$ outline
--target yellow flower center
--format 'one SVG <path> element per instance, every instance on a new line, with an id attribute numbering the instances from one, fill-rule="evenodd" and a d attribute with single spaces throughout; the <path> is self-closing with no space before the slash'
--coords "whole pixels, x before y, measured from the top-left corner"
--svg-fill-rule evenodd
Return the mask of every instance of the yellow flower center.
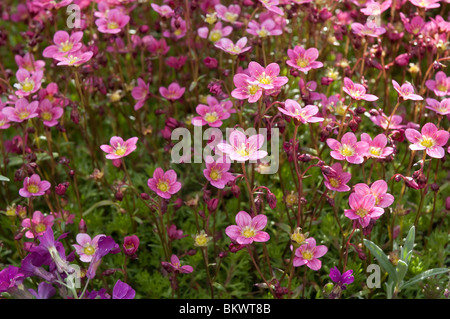
<path id="1" fill-rule="evenodd" d="M 297 196 L 294 194 L 288 194 L 286 197 L 286 201 L 287 205 L 291 206 L 297 203 Z"/>
<path id="2" fill-rule="evenodd" d="M 114 21 L 112 21 L 108 23 L 107 26 L 108 29 L 118 29 L 119 27 L 118 23 Z"/>
<path id="3" fill-rule="evenodd" d="M 259 77 L 258 81 L 263 84 L 271 84 L 272 82 L 272 78 L 270 76 L 266 76 L 264 71 L 263 74 Z"/>
<path id="4" fill-rule="evenodd" d="M 355 214 L 361 217 L 365 217 L 368 213 L 368 211 L 366 209 L 360 208 L 356 210 Z"/>
<path id="5" fill-rule="evenodd" d="M 53 117 L 52 114 L 53 113 L 48 112 L 44 112 L 42 113 L 41 114 L 41 118 L 46 121 L 51 121 Z"/>
<path id="6" fill-rule="evenodd" d="M 206 14 L 205 22 L 209 24 L 214 24 L 217 20 L 217 13 L 215 12 L 211 14 Z"/>
<path id="7" fill-rule="evenodd" d="M 24 83 L 22 85 L 22 90 L 26 92 L 29 92 L 33 90 L 34 86 L 34 85 L 33 81 L 31 81 L 27 79 L 26 79 Z"/>
<path id="8" fill-rule="evenodd" d="M 83 251 L 84 253 L 85 254 L 89 256 L 94 254 L 95 253 L 95 249 L 92 245 L 88 244 L 84 247 Z"/>
<path id="9" fill-rule="evenodd" d="M 436 86 L 437 90 L 444 92 L 448 91 L 447 90 L 447 86 L 443 84 L 440 84 Z"/>
<path id="10" fill-rule="evenodd" d="M 222 33 L 220 31 L 216 30 L 212 30 L 210 33 L 209 39 L 213 42 L 216 42 L 222 38 Z"/>
<path id="11" fill-rule="evenodd" d="M 180 36 L 182 34 L 182 30 L 180 29 L 176 29 L 174 32 L 174 33 L 176 36 Z"/>
<path id="12" fill-rule="evenodd" d="M 310 251 L 308 250 L 304 250 L 306 251 L 302 251 L 302 255 L 303 259 L 309 260 L 313 259 L 314 254 Z"/>
<path id="13" fill-rule="evenodd" d="M 346 107 L 343 103 L 339 101 L 336 106 L 335 109 L 336 113 L 341 116 L 344 116 L 346 108 Z"/>
<path id="14" fill-rule="evenodd" d="M 230 22 L 235 22 L 237 19 L 238 15 L 234 13 L 228 12 L 226 12 L 225 15 L 225 19 L 229 21 Z"/>
<path id="15" fill-rule="evenodd" d="M 329 182 L 331 186 L 337 188 L 335 187 L 339 187 L 340 184 L 338 179 L 332 178 L 331 179 L 330 177 Z"/>
<path id="16" fill-rule="evenodd" d="M 217 180 L 221 178 L 221 175 L 219 171 L 215 169 L 212 169 L 210 174 L 210 178 L 213 180 Z"/>
<path id="17" fill-rule="evenodd" d="M 122 145 L 118 145 L 114 152 L 115 155 L 121 156 L 125 154 L 127 149 L 126 147 Z"/>
<path id="18" fill-rule="evenodd" d="M 200 234 L 198 234 L 195 238 L 195 245 L 198 246 L 206 246 L 208 243 L 209 239 L 207 235 L 208 234 L 202 233 Z"/>
<path id="19" fill-rule="evenodd" d="M 23 120 L 27 118 L 30 114 L 28 111 L 23 111 L 18 114 L 19 119 Z"/>
<path id="20" fill-rule="evenodd" d="M 298 66 L 302 68 L 306 67 L 309 63 L 309 60 L 302 58 L 298 58 L 296 62 Z"/>
<path id="21" fill-rule="evenodd" d="M 341 155 L 346 156 L 348 157 L 353 155 L 354 154 L 354 150 L 348 146 L 346 145 L 344 145 L 341 149 L 340 151 Z"/>
<path id="22" fill-rule="evenodd" d="M 247 226 L 245 227 L 243 228 L 245 229 L 243 229 L 241 234 L 246 238 L 250 238 L 255 236 L 256 234 L 256 230 L 254 228 Z"/>
<path id="23" fill-rule="evenodd" d="M 79 58 L 75 56 L 72 56 L 72 55 L 68 57 L 69 63 L 69 65 L 72 65 L 78 62 Z"/>
<path id="24" fill-rule="evenodd" d="M 68 52 L 69 51 L 73 48 L 73 44 L 71 42 L 67 41 L 63 43 L 62 44 L 60 47 L 60 51 L 64 52 Z"/>
<path id="25" fill-rule="evenodd" d="M 423 140 L 419 143 L 423 146 L 427 148 L 429 148 L 433 146 L 434 144 L 434 142 L 432 138 L 423 138 Z"/>
<path id="26" fill-rule="evenodd" d="M 33 184 L 29 185 L 28 185 L 27 189 L 29 193 L 35 193 L 39 192 L 39 187 L 37 185 Z"/>
<path id="27" fill-rule="evenodd" d="M 38 233 L 44 232 L 46 229 L 46 225 L 41 223 L 35 226 L 35 231 Z"/>
<path id="28" fill-rule="evenodd" d="M 218 120 L 218 117 L 216 112 L 211 112 L 213 113 L 207 113 L 204 118 L 205 120 L 206 121 L 210 123 L 214 122 Z"/>
<path id="29" fill-rule="evenodd" d="M 381 148 L 371 147 L 369 151 L 370 153 L 371 154 L 376 156 L 380 156 L 381 154 Z"/>
<path id="30" fill-rule="evenodd" d="M 166 181 L 162 181 L 160 180 L 157 185 L 157 188 L 163 192 L 167 192 L 169 190 L 169 186 L 167 182 Z"/>
<path id="31" fill-rule="evenodd" d="M 261 37 L 265 37 L 269 35 L 269 32 L 264 28 L 263 28 L 257 32 L 260 38 Z"/>
<path id="32" fill-rule="evenodd" d="M 241 147 L 238 151 L 237 149 L 237 153 L 241 156 L 245 157 L 250 155 L 250 153 L 245 144 L 243 143 L 242 143 Z"/>
<path id="33" fill-rule="evenodd" d="M 251 85 L 250 87 L 249 85 L 248 91 L 250 95 L 252 95 L 256 94 L 259 90 L 260 89 L 259 86 L 255 85 Z"/>

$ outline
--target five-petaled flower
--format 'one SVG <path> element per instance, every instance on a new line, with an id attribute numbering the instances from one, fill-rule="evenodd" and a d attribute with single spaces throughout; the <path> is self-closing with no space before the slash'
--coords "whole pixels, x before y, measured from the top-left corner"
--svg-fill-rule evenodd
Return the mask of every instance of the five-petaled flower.
<path id="1" fill-rule="evenodd" d="M 327 253 L 328 249 L 325 245 L 316 245 L 316 240 L 312 237 L 310 237 L 305 240 L 306 244 L 302 245 L 295 250 L 295 256 L 293 260 L 293 266 L 298 267 L 304 265 L 315 271 L 319 270 L 322 266 L 322 262 L 318 258 L 323 256 Z"/>
<path id="2" fill-rule="evenodd" d="M 411 144 L 409 146 L 410 149 L 415 151 L 420 150 L 425 150 L 427 155 L 434 158 L 443 158 L 445 154 L 445 151 L 443 147 L 447 142 L 449 138 L 450 133 L 444 130 L 438 130 L 435 124 L 429 122 L 422 127 L 421 132 L 411 128 L 405 129 L 405 135 L 408 140 Z"/>
<path id="3" fill-rule="evenodd" d="M 36 174 L 34 174 L 30 176 L 32 177 L 25 177 L 24 181 L 23 182 L 23 187 L 19 191 L 20 196 L 27 198 L 32 197 L 44 195 L 46 191 L 50 188 L 51 185 L 49 181 L 43 180 L 41 182 L 41 178 Z"/>
<path id="4" fill-rule="evenodd" d="M 122 158 L 128 155 L 136 149 L 136 144 L 138 140 L 138 137 L 132 137 L 125 141 L 119 136 L 113 136 L 110 140 L 110 145 L 105 144 L 100 146 L 103 151 L 107 153 L 106 158 L 109 159 L 114 160 Z"/>
<path id="5" fill-rule="evenodd" d="M 267 232 L 262 231 L 267 224 L 267 217 L 262 214 L 257 215 L 252 218 L 248 213 L 244 211 L 239 211 L 235 218 L 236 225 L 231 225 L 226 228 L 225 232 L 231 239 L 239 244 L 244 245 L 252 244 L 254 242 L 266 242 L 271 238 Z"/>
<path id="6" fill-rule="evenodd" d="M 160 168 L 156 168 L 153 174 L 153 178 L 149 178 L 147 183 L 149 188 L 153 191 L 157 193 L 157 195 L 163 198 L 168 199 L 174 194 L 178 192 L 181 188 L 181 183 L 177 181 L 177 175 L 175 171 L 171 169 L 165 172 Z"/>

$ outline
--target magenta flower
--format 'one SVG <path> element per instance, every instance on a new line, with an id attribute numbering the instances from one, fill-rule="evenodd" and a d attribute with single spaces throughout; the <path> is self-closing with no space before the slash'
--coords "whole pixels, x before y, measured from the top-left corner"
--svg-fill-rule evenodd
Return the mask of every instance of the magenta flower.
<path id="1" fill-rule="evenodd" d="M 331 166 L 331 170 L 321 170 L 324 177 L 324 183 L 326 187 L 330 190 L 340 192 L 345 192 L 351 189 L 347 184 L 350 181 L 352 174 L 347 172 L 344 172 L 340 163 L 336 163 Z"/>
<path id="2" fill-rule="evenodd" d="M 64 112 L 63 108 L 55 106 L 47 99 L 42 100 L 39 105 L 39 111 L 38 109 L 39 116 L 43 121 L 44 126 L 52 127 L 58 124 L 58 118 L 59 120 L 62 116 Z"/>
<path id="3" fill-rule="evenodd" d="M 334 159 L 341 160 L 346 160 L 350 163 L 355 164 L 359 164 L 363 163 L 365 155 L 369 148 L 369 144 L 363 141 L 357 142 L 357 137 L 351 132 L 347 132 L 349 133 L 344 134 L 340 142 L 332 138 L 328 138 L 326 141 L 328 145 L 332 150 L 330 154 Z"/>
<path id="4" fill-rule="evenodd" d="M 367 184 L 359 183 L 354 186 L 355 193 L 356 193 L 362 196 L 370 195 L 374 196 L 375 200 L 375 206 L 377 207 L 386 208 L 390 206 L 394 201 L 394 196 L 388 193 L 387 194 L 388 186 L 385 180 L 378 180 L 373 182 L 370 188 Z"/>
<path id="5" fill-rule="evenodd" d="M 367 227 L 372 219 L 376 220 L 384 213 L 384 209 L 375 205 L 376 201 L 375 197 L 371 194 L 363 196 L 357 193 L 352 193 L 349 197 L 349 205 L 351 209 L 345 209 L 343 214 L 347 217 L 352 220 L 357 220 L 363 228 Z"/>
<path id="6" fill-rule="evenodd" d="M 151 6 L 155 12 L 156 11 L 162 18 L 171 18 L 174 14 L 174 10 L 170 7 L 167 5 L 162 5 L 160 6 L 154 3 L 151 3 Z"/>
<path id="7" fill-rule="evenodd" d="M 178 83 L 177 82 L 173 82 L 167 87 L 169 88 L 162 87 L 158 88 L 161 95 L 162 96 L 168 100 L 173 101 L 180 99 L 183 94 L 184 94 L 185 90 L 185 88 L 180 87 Z"/>
<path id="8" fill-rule="evenodd" d="M 128 256 L 132 257 L 136 256 L 136 252 L 139 246 L 140 241 L 139 240 L 138 236 L 134 235 L 130 235 L 132 236 L 125 236 L 124 238 L 123 247 L 122 245 L 125 254 Z"/>
<path id="9" fill-rule="evenodd" d="M 223 21 L 228 22 L 237 26 L 238 27 L 242 25 L 242 22 L 238 22 L 238 18 L 241 12 L 241 9 L 239 5 L 235 4 L 230 5 L 227 7 L 221 4 L 216 4 L 214 8 L 217 13 L 217 17 L 221 19 Z"/>
<path id="10" fill-rule="evenodd" d="M 404 83 L 400 88 L 400 86 L 395 80 L 391 80 L 395 90 L 399 93 L 399 97 L 403 98 L 403 100 L 423 100 L 423 99 L 420 95 L 414 94 L 414 89 L 412 85 L 408 83 Z"/>
<path id="11" fill-rule="evenodd" d="M 122 282 L 119 278 L 116 283 L 113 289 L 112 298 L 113 299 L 134 299 L 136 293 L 134 289 L 126 283 Z"/>
<path id="12" fill-rule="evenodd" d="M 74 32 L 70 35 L 65 31 L 57 31 L 53 37 L 53 45 L 46 47 L 42 53 L 43 56 L 47 58 L 59 58 L 76 52 L 81 49 L 82 45 L 81 40 L 83 36 L 83 31 Z"/>
<path id="13" fill-rule="evenodd" d="M 432 110 L 438 114 L 442 115 L 446 115 L 450 114 L 450 98 L 443 99 L 441 102 L 431 98 L 427 98 L 426 101 L 427 103 L 426 108 Z"/>
<path id="14" fill-rule="evenodd" d="M 343 91 L 350 95 L 353 99 L 357 100 L 374 101 L 378 100 L 378 97 L 374 95 L 370 94 L 366 94 L 366 90 L 364 86 L 360 84 L 355 83 L 349 78 L 345 77 L 344 80 L 344 86 Z"/>
<path id="15" fill-rule="evenodd" d="M 174 36 L 173 37 L 173 39 L 176 40 L 183 38 L 186 34 L 187 30 L 186 25 L 186 21 L 181 18 L 180 16 L 176 17 L 174 17 L 176 16 L 172 17 L 170 25 L 171 25 L 172 34 L 167 30 L 163 32 L 163 36 L 168 37 Z"/>
<path id="16" fill-rule="evenodd" d="M 306 244 L 302 245 L 295 250 L 295 256 L 293 262 L 293 267 L 298 267 L 304 265 L 315 271 L 319 270 L 322 265 L 321 261 L 318 259 L 326 254 L 328 250 L 327 246 L 322 245 L 316 246 L 316 240 L 312 237 L 310 237 L 305 240 Z"/>
<path id="17" fill-rule="evenodd" d="M 279 0 L 259 0 L 260 3 L 268 10 L 278 15 L 283 15 L 284 13 L 282 9 L 278 7 L 279 3 Z"/>
<path id="18" fill-rule="evenodd" d="M 7 116 L 9 121 L 16 122 L 20 123 L 26 120 L 39 116 L 38 111 L 39 102 L 35 101 L 28 103 L 27 99 L 23 98 L 19 98 L 15 103 L 15 107 L 5 107 L 2 109 L 2 113 Z"/>
<path id="19" fill-rule="evenodd" d="M 385 135 L 386 134 L 380 134 L 376 136 L 372 141 L 372 139 L 369 134 L 365 133 L 361 133 L 361 141 L 367 142 L 369 146 L 369 148 L 366 154 L 364 155 L 370 158 L 370 157 L 377 158 L 384 158 L 393 153 L 394 149 L 391 147 L 386 147 L 387 143 L 387 139 Z"/>
<path id="20" fill-rule="evenodd" d="M 398 115 L 393 115 L 392 117 L 388 117 L 386 114 L 382 113 L 380 114 L 375 116 L 371 116 L 370 119 L 374 124 L 380 127 L 384 130 L 387 130 L 389 123 L 389 129 L 400 129 L 404 127 L 401 123 L 403 120 L 402 116 Z"/>
<path id="21" fill-rule="evenodd" d="M 25 278 L 24 274 L 21 273 L 19 268 L 15 266 L 11 265 L 9 265 L 0 271 L 0 294 L 4 292 L 7 292 L 14 289 L 17 289 L 17 286 L 22 284 L 22 283 Z"/>
<path id="22" fill-rule="evenodd" d="M 33 56 L 33 55 L 28 52 L 23 57 L 19 55 L 15 55 L 15 61 L 19 69 L 25 69 L 31 73 L 33 73 L 37 71 L 44 70 L 45 64 L 46 63 L 42 60 L 35 60 Z"/>
<path id="23" fill-rule="evenodd" d="M 365 37 L 363 36 L 375 37 L 375 38 L 385 33 L 386 29 L 382 27 L 378 27 L 377 24 L 370 20 L 363 25 L 359 23 L 355 22 L 351 24 L 351 26 L 352 32 L 360 36 Z"/>
<path id="24" fill-rule="evenodd" d="M 269 154 L 263 150 L 258 150 L 263 146 L 265 139 L 262 134 L 258 134 L 251 136 L 248 139 L 245 134 L 239 130 L 235 129 L 230 133 L 229 138 L 230 145 L 223 142 L 218 144 L 217 147 L 220 151 L 228 155 L 229 155 L 230 159 L 238 161 L 257 160 L 263 158 Z"/>
<path id="25" fill-rule="evenodd" d="M 262 89 L 269 90 L 280 87 L 284 85 L 288 82 L 288 78 L 284 76 L 278 76 L 280 72 L 280 68 L 278 64 L 274 63 L 269 64 L 266 68 L 262 67 L 259 63 L 253 61 L 248 64 L 248 71 L 250 75 L 251 79 L 250 80 L 250 84 L 254 84 L 260 86 Z"/>
<path id="26" fill-rule="evenodd" d="M 246 46 L 248 40 L 247 37 L 243 37 L 236 42 L 236 44 L 233 43 L 230 39 L 226 38 L 222 38 L 216 42 L 215 42 L 214 46 L 232 55 L 238 55 L 243 53 L 246 52 L 251 49 L 251 46 Z"/>
<path id="27" fill-rule="evenodd" d="M 439 5 L 440 0 L 409 0 L 413 5 L 419 7 L 419 8 L 423 8 L 426 10 L 427 10 L 440 7 L 440 3 Z"/>
<path id="28" fill-rule="evenodd" d="M 260 99 L 262 95 L 263 90 L 260 86 L 256 84 L 252 84 L 252 78 L 247 75 L 243 73 L 239 73 L 234 76 L 233 81 L 236 87 L 231 93 L 231 96 L 237 99 L 242 100 L 248 99 L 248 103 L 254 103 Z"/>
<path id="29" fill-rule="evenodd" d="M 331 269 L 330 268 L 330 273 L 329 275 L 332 281 L 336 283 L 342 290 L 344 290 L 348 287 L 345 286 L 348 285 L 354 282 L 353 270 L 350 270 L 352 269 L 345 271 L 342 275 L 341 273 L 336 266 Z"/>
<path id="30" fill-rule="evenodd" d="M 315 48 L 310 48 L 306 50 L 300 46 L 295 46 L 293 50 L 292 49 L 288 49 L 287 53 L 290 60 L 286 61 L 288 65 L 305 73 L 312 69 L 315 69 L 323 67 L 323 63 L 315 60 L 318 58 L 319 54 L 318 50 Z"/>
<path id="31" fill-rule="evenodd" d="M 95 24 L 97 25 L 99 31 L 103 33 L 116 34 L 120 32 L 128 23 L 130 19 L 129 15 L 124 14 L 122 10 L 118 9 L 111 9 L 104 18 L 100 18 L 95 20 Z"/>
<path id="32" fill-rule="evenodd" d="M 33 214 L 32 219 L 28 218 L 22 220 L 21 227 L 31 229 L 24 234 L 28 238 L 35 238 L 35 236 L 42 236 L 45 231 L 53 226 L 54 220 L 54 216 L 52 215 L 45 216 L 39 211 L 35 211 Z"/>
<path id="33" fill-rule="evenodd" d="M 0 129 L 6 129 L 10 127 L 10 125 L 9 120 L 7 115 L 3 114 L 2 110 L 0 108 Z"/>
<path id="34" fill-rule="evenodd" d="M 223 27 L 221 22 L 219 20 L 211 30 L 208 29 L 208 27 L 202 27 L 198 29 L 198 34 L 200 38 L 207 39 L 214 43 L 215 43 L 224 37 L 226 37 L 232 33 L 233 29 L 231 26 L 227 26 Z"/>
<path id="35" fill-rule="evenodd" d="M 125 141 L 120 137 L 116 136 L 112 136 L 110 140 L 110 145 L 101 145 L 100 147 L 104 152 L 108 153 L 106 156 L 107 159 L 113 159 L 111 160 L 119 159 L 128 155 L 136 149 L 136 144 L 138 140 L 138 137 L 132 137 Z"/>
<path id="36" fill-rule="evenodd" d="M 133 88 L 131 93 L 132 97 L 138 102 L 134 105 L 134 110 L 137 110 L 141 108 L 144 104 L 147 99 L 148 99 L 150 91 L 150 85 L 149 83 L 145 83 L 143 79 L 139 78 L 138 78 L 137 82 L 138 84 L 137 86 Z"/>
<path id="37" fill-rule="evenodd" d="M 267 19 L 262 22 L 263 23 L 258 23 L 257 21 L 253 20 L 248 23 L 248 27 L 246 31 L 250 34 L 261 38 L 264 38 L 268 36 L 274 36 L 281 35 L 283 31 L 279 27 L 272 19 Z"/>
<path id="38" fill-rule="evenodd" d="M 191 123 L 195 126 L 203 126 L 207 124 L 211 127 L 219 127 L 223 124 L 222 120 L 229 119 L 230 115 L 220 104 L 216 104 L 211 106 L 208 106 L 203 104 L 199 104 L 196 108 L 196 112 L 201 116 L 192 117 Z"/>
<path id="39" fill-rule="evenodd" d="M 33 290 L 31 288 L 27 290 L 37 299 L 49 299 L 55 295 L 56 291 L 52 284 L 51 284 L 44 281 L 38 285 L 37 291 Z"/>
<path id="40" fill-rule="evenodd" d="M 20 97 L 28 96 L 36 92 L 40 89 L 43 76 L 43 71 L 37 71 L 32 74 L 26 69 L 19 69 L 16 73 L 16 77 L 19 82 L 13 85 L 16 89 L 15 94 Z"/>
<path id="41" fill-rule="evenodd" d="M 229 171 L 232 164 L 228 162 L 215 161 L 210 155 L 206 159 L 206 168 L 202 171 L 205 177 L 211 184 L 213 186 L 219 189 L 223 189 L 228 182 L 234 180 L 233 175 Z"/>
<path id="42" fill-rule="evenodd" d="M 433 91 L 436 96 L 445 96 L 450 94 L 450 77 L 447 77 L 445 73 L 442 71 L 440 71 L 436 73 L 435 80 L 426 80 L 425 84 L 427 88 Z"/>
<path id="43" fill-rule="evenodd" d="M 169 170 L 165 172 L 160 168 L 156 168 L 153 174 L 153 178 L 148 179 L 147 186 L 152 190 L 157 193 L 157 195 L 163 198 L 168 199 L 174 194 L 178 192 L 181 188 L 181 183 L 177 181 L 177 173 L 173 170 Z"/>
<path id="44" fill-rule="evenodd" d="M 183 265 L 182 267 L 179 259 L 174 253 L 171 257 L 171 262 L 164 262 L 166 261 L 161 262 L 162 266 L 168 270 L 168 271 L 176 273 L 183 273 L 185 274 L 193 272 L 193 267 L 189 265 Z"/>
<path id="45" fill-rule="evenodd" d="M 404 25 L 407 32 L 413 35 L 419 35 L 419 34 L 422 30 L 425 24 L 425 21 L 418 15 L 413 17 L 410 21 L 405 17 L 404 17 L 403 13 L 400 13 L 401 19 Z"/>
<path id="46" fill-rule="evenodd" d="M 56 65 L 60 66 L 64 65 L 77 67 L 85 63 L 91 59 L 93 55 L 92 51 L 81 52 L 83 51 L 76 51 L 78 52 L 71 53 L 66 56 L 60 57 L 56 57 L 55 59 L 59 61 Z"/>
<path id="47" fill-rule="evenodd" d="M 229 236 L 231 240 L 237 242 L 238 244 L 245 245 L 251 244 L 255 241 L 256 242 L 267 242 L 270 238 L 269 233 L 262 231 L 267 224 L 267 216 L 260 214 L 252 218 L 248 213 L 244 211 L 239 211 L 235 218 L 236 225 L 230 225 L 225 229 L 225 233 Z"/>
<path id="48" fill-rule="evenodd" d="M 45 192 L 49 189 L 51 185 L 49 181 L 43 180 L 42 182 L 39 176 L 40 175 L 34 174 L 30 177 L 25 177 L 25 178 L 23 182 L 23 187 L 19 191 L 20 196 L 27 198 L 31 197 L 44 195 Z"/>
<path id="49" fill-rule="evenodd" d="M 100 234 L 96 236 L 92 239 L 91 238 L 88 234 L 84 233 L 80 233 L 76 235 L 76 240 L 78 244 L 75 244 L 71 245 L 75 248 L 76 253 L 80 256 L 80 260 L 83 262 L 91 262 L 95 253 L 98 248 L 98 242 L 100 238 L 105 237 L 107 236 L 103 234 Z"/>
<path id="50" fill-rule="evenodd" d="M 303 124 L 320 122 L 325 119 L 321 117 L 315 117 L 319 110 L 317 106 L 313 105 L 306 105 L 303 109 L 299 103 L 291 99 L 287 99 L 284 104 L 284 108 L 278 107 L 279 111 L 288 116 L 293 118 Z"/>
<path id="51" fill-rule="evenodd" d="M 405 130 L 405 135 L 408 141 L 412 143 L 409 147 L 412 150 L 426 150 L 427 155 L 434 158 L 444 158 L 445 152 L 443 146 L 447 143 L 450 133 L 444 130 L 438 130 L 435 124 L 431 123 L 426 123 L 422 128 L 420 134 L 417 130 L 409 128 Z"/>

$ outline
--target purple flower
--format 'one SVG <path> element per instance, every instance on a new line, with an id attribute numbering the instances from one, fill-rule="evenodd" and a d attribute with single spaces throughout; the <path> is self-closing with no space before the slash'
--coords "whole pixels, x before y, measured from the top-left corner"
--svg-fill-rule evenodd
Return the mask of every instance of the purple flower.
<path id="1" fill-rule="evenodd" d="M 42 282 L 38 285 L 38 289 L 36 293 L 36 291 L 32 289 L 28 289 L 31 294 L 37 299 L 49 299 L 55 295 L 56 291 L 52 284 L 44 282 Z"/>
<path id="2" fill-rule="evenodd" d="M 89 279 L 93 279 L 95 277 L 96 271 L 100 264 L 103 257 L 110 253 L 114 254 L 120 251 L 119 245 L 115 242 L 111 236 L 104 236 L 99 239 L 97 244 L 97 248 L 88 268 L 86 275 Z"/>
<path id="3" fill-rule="evenodd" d="M 15 266 L 11 265 L 8 266 L 1 271 L 0 272 L 0 293 L 4 292 L 8 292 L 11 289 L 17 287 L 17 285 L 21 284 L 24 278 L 23 274 L 19 272 L 19 268 Z"/>
<path id="4" fill-rule="evenodd" d="M 346 285 L 352 284 L 354 280 L 354 276 L 352 275 L 353 271 L 352 269 L 345 271 L 342 275 L 341 273 L 336 266 L 330 270 L 330 274 L 329 275 L 332 281 L 336 283 L 342 290 L 346 290 Z"/>
<path id="5" fill-rule="evenodd" d="M 134 289 L 130 286 L 119 279 L 116 283 L 113 289 L 113 292 L 112 299 L 134 299 L 136 293 Z"/>
<path id="6" fill-rule="evenodd" d="M 37 246 L 32 248 L 30 252 L 34 253 L 33 258 L 34 258 L 33 263 L 35 266 L 39 267 L 44 264 L 50 265 L 51 267 L 56 266 L 58 272 L 62 273 L 65 272 L 72 272 L 73 270 L 66 259 L 64 246 L 57 240 L 55 240 L 54 235 L 52 228 L 47 228 L 43 235 L 39 237 L 40 244 Z"/>

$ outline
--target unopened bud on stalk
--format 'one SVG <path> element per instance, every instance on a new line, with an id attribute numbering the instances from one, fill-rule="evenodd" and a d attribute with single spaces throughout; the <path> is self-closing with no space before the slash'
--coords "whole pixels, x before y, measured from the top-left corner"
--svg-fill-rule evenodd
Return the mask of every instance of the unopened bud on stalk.
<path id="1" fill-rule="evenodd" d="M 275 209 L 277 205 L 277 200 L 276 196 L 272 192 L 268 191 L 267 196 L 267 201 L 269 205 L 269 206 L 271 209 Z"/>
<path id="2" fill-rule="evenodd" d="M 84 220 L 85 219 L 81 219 L 78 226 L 79 233 L 87 233 L 87 226 Z"/>

